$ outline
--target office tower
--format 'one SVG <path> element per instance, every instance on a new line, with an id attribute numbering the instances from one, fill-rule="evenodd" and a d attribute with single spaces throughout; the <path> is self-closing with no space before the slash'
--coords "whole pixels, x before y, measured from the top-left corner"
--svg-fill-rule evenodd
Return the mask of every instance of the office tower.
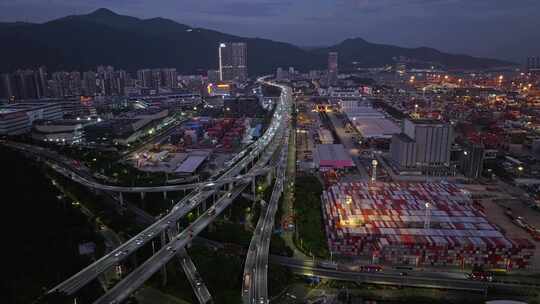
<path id="1" fill-rule="evenodd" d="M 484 158 L 484 154 L 485 150 L 483 144 L 470 144 L 464 148 L 463 154 L 461 156 L 460 166 L 461 170 L 465 177 L 476 179 L 482 175 Z"/>
<path id="2" fill-rule="evenodd" d="M 219 58 L 220 80 L 223 81 L 237 81 L 242 82 L 247 79 L 247 47 L 246 43 L 240 43 L 221 43 L 219 47 Z"/>
<path id="3" fill-rule="evenodd" d="M 336 52 L 329 52 L 328 57 L 328 83 L 330 84 L 334 84 L 337 82 L 338 76 L 338 53 Z"/>
<path id="4" fill-rule="evenodd" d="M 406 169 L 415 168 L 420 169 L 424 168 L 445 167 L 449 165 L 450 159 L 450 150 L 452 142 L 452 129 L 449 124 L 441 121 L 424 119 L 420 120 L 414 120 L 406 119 L 403 124 L 402 133 L 393 135 L 390 150 L 392 161 L 402 169 Z"/>
<path id="5" fill-rule="evenodd" d="M 220 81 L 220 74 L 219 70 L 208 70 L 207 73 L 207 81 L 210 83 L 215 83 L 219 81 Z"/>

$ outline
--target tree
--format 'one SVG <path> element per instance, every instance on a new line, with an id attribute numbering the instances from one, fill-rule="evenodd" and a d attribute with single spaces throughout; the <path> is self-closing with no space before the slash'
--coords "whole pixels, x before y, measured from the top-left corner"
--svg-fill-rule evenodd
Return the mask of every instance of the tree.
<path id="1" fill-rule="evenodd" d="M 36 303 L 39 304 L 70 304 L 72 303 L 72 299 L 68 295 L 64 293 L 59 291 L 56 291 L 51 293 L 47 293 L 38 299 Z"/>

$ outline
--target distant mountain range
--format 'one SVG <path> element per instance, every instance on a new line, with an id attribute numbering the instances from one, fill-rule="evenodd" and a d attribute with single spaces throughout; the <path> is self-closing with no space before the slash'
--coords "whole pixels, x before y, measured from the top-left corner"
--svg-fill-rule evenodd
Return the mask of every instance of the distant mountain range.
<path id="1" fill-rule="evenodd" d="M 92 69 L 99 65 L 111 65 L 131 71 L 142 68 L 175 67 L 180 73 L 190 73 L 218 68 L 217 48 L 220 42 L 246 42 L 248 46 L 248 64 L 250 74 L 254 75 L 274 72 L 277 67 L 286 68 L 292 66 L 301 70 L 326 68 L 328 51 L 339 51 L 340 69 L 348 69 L 357 66 L 365 67 L 392 64 L 399 58 L 406 60 L 412 65 L 424 66 L 435 65 L 450 68 L 479 69 L 509 66 L 514 63 L 500 60 L 449 54 L 430 48 L 405 48 L 394 46 L 370 43 L 360 38 L 348 39 L 337 45 L 321 48 L 301 48 L 291 44 L 258 38 L 246 38 L 201 28 L 195 28 L 163 18 L 142 19 L 120 15 L 106 9 L 99 9 L 89 14 L 69 16 L 40 24 L 18 22 L 12 23 L 0 23 L 0 39 L 3 43 L 0 49 L 0 69 L 4 72 L 12 71 L 18 68 L 29 68 L 44 65 L 51 70 L 85 70 Z"/>

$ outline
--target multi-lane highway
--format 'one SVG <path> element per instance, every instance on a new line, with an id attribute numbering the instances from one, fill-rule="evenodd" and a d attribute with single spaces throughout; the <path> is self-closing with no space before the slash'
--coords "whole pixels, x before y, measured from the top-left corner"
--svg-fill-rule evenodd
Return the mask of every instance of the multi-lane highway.
<path id="1" fill-rule="evenodd" d="M 279 264 L 288 267 L 295 273 L 300 275 L 313 276 L 329 279 L 381 285 L 401 286 L 437 289 L 460 290 L 482 292 L 486 292 L 487 288 L 508 289 L 517 289 L 529 288 L 540 289 L 540 285 L 536 284 L 527 284 L 523 282 L 507 281 L 501 281 L 495 280 L 491 282 L 485 281 L 477 281 L 468 279 L 466 273 L 460 272 L 451 272 L 432 270 L 414 270 L 384 269 L 380 272 L 361 272 L 348 270 L 337 267 L 329 268 L 321 265 L 330 263 L 307 260 L 303 260 L 273 255 L 270 258 L 271 263 Z"/>
<path id="2" fill-rule="evenodd" d="M 197 189 L 189 194 L 174 206 L 169 213 L 113 251 L 87 267 L 67 280 L 63 282 L 51 290 L 59 290 L 71 294 L 75 292 L 107 269 L 113 266 L 124 259 L 132 252 L 143 246 L 146 243 L 165 231 L 167 228 L 174 227 L 177 221 L 199 205 L 202 201 L 207 199 L 218 190 L 216 189 L 209 190 Z M 252 161 L 249 157 L 239 162 L 228 170 L 223 176 L 225 178 L 237 174 Z"/>
<path id="3" fill-rule="evenodd" d="M 205 182 L 173 185 L 141 186 L 128 187 L 102 184 L 96 181 L 87 174 L 81 174 L 82 171 L 75 168 L 73 162 L 61 157 L 53 152 L 39 147 L 26 144 L 11 142 L 4 142 L 5 146 L 30 153 L 39 156 L 44 157 L 55 162 L 50 166 L 57 172 L 84 186 L 95 189 L 107 191 L 126 193 L 157 192 L 169 192 L 187 190 L 203 187 L 204 188 L 214 188 L 235 182 L 243 182 L 252 180 L 256 176 L 265 175 L 271 168 L 262 168 L 250 172 L 250 173 L 217 180 L 210 180 Z"/>
<path id="4" fill-rule="evenodd" d="M 241 194 L 247 186 L 247 184 L 242 184 L 229 191 L 224 195 L 211 207 L 206 211 L 186 229 L 173 238 L 169 243 L 158 251 L 144 263 L 127 276 L 112 289 L 108 292 L 94 303 L 115 303 L 112 301 L 121 301 L 127 297 L 147 280 L 151 275 L 157 271 L 170 260 L 173 254 L 192 240 L 192 238 L 203 230 L 220 214 L 233 202 L 235 198 Z M 256 166 L 266 165 L 275 151 L 276 145 L 271 145 L 258 162 Z"/>
<path id="5" fill-rule="evenodd" d="M 275 215 L 279 206 L 279 199 L 283 191 L 285 179 L 285 171 L 287 166 L 288 144 L 288 127 L 284 131 L 285 134 L 277 168 L 277 174 L 270 200 L 263 208 L 252 238 L 245 262 L 244 271 L 242 293 L 242 298 L 244 303 L 268 303 L 268 261 L 270 242 L 274 225 Z"/>
<path id="6" fill-rule="evenodd" d="M 38 155 L 52 162 L 55 169 L 74 180 L 87 186 L 104 190 L 122 192 L 163 192 L 177 190 L 178 186 L 194 190 L 173 206 L 171 211 L 138 234 L 114 250 L 50 290 L 73 294 L 108 269 L 119 263 L 144 245 L 158 237 L 164 238 L 164 233 L 175 226 L 178 220 L 216 193 L 222 194 L 219 200 L 185 230 L 181 232 L 172 240 L 161 248 L 155 254 L 99 299 L 96 303 L 112 303 L 124 299 L 164 265 L 175 253 L 186 245 L 191 239 L 208 225 L 244 191 L 248 183 L 257 176 L 268 172 L 267 163 L 282 142 L 282 136 L 291 96 L 290 90 L 280 86 L 283 90 L 280 101 L 276 106 L 271 123 L 261 138 L 237 155 L 227 163 L 225 168 L 214 175 L 206 182 L 187 185 L 172 185 L 152 187 L 122 187 L 103 185 L 96 182 L 73 168 L 73 163 L 59 155 L 40 147 L 35 147 L 22 144 L 4 143 L 18 149 Z M 227 185 L 228 191 L 222 192 Z"/>
<path id="7" fill-rule="evenodd" d="M 187 252 L 185 248 L 182 248 L 177 251 L 177 256 L 182 268 L 186 275 L 199 302 L 199 303 L 203 304 L 212 302 L 212 298 L 211 295 L 197 270 L 195 265 L 190 257 Z"/>
<path id="8" fill-rule="evenodd" d="M 158 251 L 145 262 L 133 271 L 104 295 L 94 303 L 110 303 L 116 301 L 120 301 L 126 298 L 146 281 L 151 275 L 157 271 L 170 260 L 171 255 L 191 241 L 192 238 L 204 229 L 225 209 L 231 204 L 236 197 L 242 193 L 248 184 L 242 184 L 235 187 L 227 192 L 211 207 L 206 211 L 185 230 L 181 232 L 165 246 Z M 282 92 L 282 97 L 276 107 L 272 121 L 269 127 L 261 139 L 258 140 L 253 150 L 230 169 L 223 173 L 220 178 L 225 178 L 239 174 L 248 164 L 259 158 L 256 165 L 251 169 L 254 170 L 264 167 L 276 150 L 281 140 L 282 131 L 286 117 L 285 113 L 288 109 L 287 103 L 290 99 L 290 91 Z"/>
<path id="9" fill-rule="evenodd" d="M 176 224 L 177 220 L 182 217 L 219 190 L 217 187 L 208 189 L 201 185 L 175 205 L 169 213 L 140 233 L 116 249 L 54 288 L 50 291 L 61 291 L 68 294 L 72 294 L 109 268 L 125 259 L 128 255 Z M 207 211 L 191 225 L 188 232 L 184 231 L 178 235 L 176 239 L 160 250 L 97 301 L 97 303 L 108 303 L 125 298 L 171 258 L 165 251 L 169 251 L 173 248 L 177 250 L 183 247 L 192 237 L 203 229 L 246 188 L 248 184 L 242 184 L 243 179 L 228 184 L 237 186 L 222 196 L 213 207 L 212 215 Z M 248 172 L 252 174 L 265 167 L 276 148 L 276 134 L 280 133 L 284 117 L 283 113 L 285 109 L 283 101 L 287 98 L 282 98 L 282 102 L 277 105 L 271 124 L 264 134 L 241 159 L 234 159 L 229 168 L 222 173 L 211 182 L 217 182 L 240 175 L 251 164 L 258 159 L 257 164 Z"/>

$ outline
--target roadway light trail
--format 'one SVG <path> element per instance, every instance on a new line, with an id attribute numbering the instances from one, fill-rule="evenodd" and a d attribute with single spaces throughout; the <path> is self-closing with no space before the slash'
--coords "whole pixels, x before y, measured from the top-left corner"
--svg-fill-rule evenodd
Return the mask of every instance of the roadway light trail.
<path id="1" fill-rule="evenodd" d="M 211 216 L 208 210 L 204 213 L 165 247 L 161 249 L 145 262 L 127 276 L 98 300 L 94 302 L 95 304 L 117 302 L 121 301 L 125 299 L 157 271 L 170 260 L 171 254 L 183 247 L 196 235 L 205 228 L 226 208 L 230 205 L 233 201 L 248 186 L 245 184 L 237 187 L 220 198 L 213 207 L 215 211 Z M 269 143 L 275 138 L 277 144 L 281 138 L 275 134 L 281 134 L 285 116 L 283 114 L 288 108 L 282 94 L 281 102 L 277 105 L 273 121 L 263 137 L 257 141 L 254 149 L 249 156 L 244 158 L 225 173 L 224 177 L 238 174 L 245 167 L 257 157 L 260 153 L 265 152 L 263 157 L 259 160 L 255 168 L 259 166 L 265 166 L 278 146 Z M 286 94 L 290 94 L 287 90 Z"/>

